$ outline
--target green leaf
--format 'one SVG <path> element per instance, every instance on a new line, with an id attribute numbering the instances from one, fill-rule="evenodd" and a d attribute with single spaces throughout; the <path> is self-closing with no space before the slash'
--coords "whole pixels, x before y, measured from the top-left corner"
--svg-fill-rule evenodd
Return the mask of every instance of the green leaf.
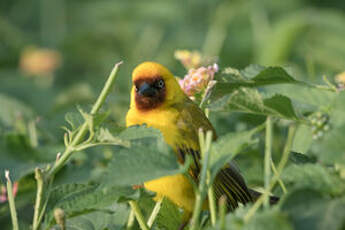
<path id="1" fill-rule="evenodd" d="M 294 165 L 290 165 L 283 171 L 282 178 L 284 182 L 291 185 L 295 188 L 308 188 L 316 190 L 324 193 L 325 194 L 339 195 L 345 193 L 345 185 L 338 176 L 328 170 L 320 165 L 316 164 L 312 164 L 307 163 L 307 164 Z"/>
<path id="2" fill-rule="evenodd" d="M 274 85 L 265 87 L 265 91 L 271 93 L 278 93 L 285 96 L 290 98 L 294 101 L 300 104 L 309 106 L 309 110 L 314 109 L 325 107 L 329 107 L 336 98 L 336 93 L 316 88 L 311 86 L 303 85 L 299 85 L 293 84 L 295 85 Z"/>
<path id="3" fill-rule="evenodd" d="M 72 229 L 81 230 L 85 230 L 89 229 L 93 230 L 114 229 L 121 229 L 126 223 L 129 213 L 129 209 L 127 205 L 123 204 L 115 204 L 108 208 L 108 211 L 97 211 L 79 216 L 67 219 L 66 226 L 67 230 L 74 230 Z"/>
<path id="4" fill-rule="evenodd" d="M 297 128 L 294 138 L 292 146 L 292 150 L 296 152 L 307 153 L 311 146 L 313 140 L 313 136 L 312 132 L 311 127 L 308 126 L 303 124 L 300 124 Z"/>
<path id="5" fill-rule="evenodd" d="M 213 88 L 210 96 L 210 100 L 214 101 L 228 94 L 241 87 L 256 87 L 277 84 L 301 84 L 302 82 L 296 80 L 289 75 L 283 68 L 279 67 L 264 67 L 256 65 L 251 65 L 242 71 L 238 71 L 234 69 L 230 69 L 230 71 L 225 70 L 224 72 L 230 74 L 222 77 Z"/>
<path id="6" fill-rule="evenodd" d="M 283 211 L 287 213 L 294 226 L 294 229 L 299 230 L 322 230 L 326 229 L 331 230 L 337 230 L 344 229 L 345 225 L 345 197 L 340 198 L 331 200 L 331 199 L 323 197 L 321 194 L 313 190 L 307 189 L 299 189 L 301 190 L 296 190 L 291 193 L 284 199 L 281 207 Z"/>
<path id="7" fill-rule="evenodd" d="M 118 138 L 120 138 L 124 140 L 135 140 L 143 138 L 162 138 L 162 136 L 161 132 L 157 129 L 147 127 L 144 125 L 142 126 L 132 126 L 126 129 L 118 135 Z"/>
<path id="8" fill-rule="evenodd" d="M 47 208 L 46 224 L 51 225 L 53 218 L 53 212 L 55 208 L 60 208 L 64 211 L 67 218 L 73 216 L 80 215 L 98 210 L 107 210 L 107 207 L 120 200 L 126 199 L 133 196 L 138 192 L 129 187 L 105 187 L 97 185 L 75 184 L 65 184 L 55 188 L 51 193 L 51 194 Z"/>
<path id="9" fill-rule="evenodd" d="M 214 178 L 218 172 L 225 164 L 230 162 L 236 155 L 242 151 L 247 147 L 257 142 L 253 139 L 253 135 L 258 131 L 254 128 L 253 130 L 233 133 L 229 133 L 219 138 L 216 142 L 212 144 L 211 149 L 210 165 L 211 173 L 211 177 Z"/>
<path id="10" fill-rule="evenodd" d="M 183 222 L 183 214 L 177 206 L 168 199 L 163 199 L 163 201 L 159 212 L 158 215 L 155 220 L 154 225 L 157 225 L 159 229 L 174 230 L 179 229 L 179 228 Z"/>
<path id="11" fill-rule="evenodd" d="M 243 217 L 248 211 L 250 207 L 241 207 L 236 210 L 235 209 L 235 213 L 231 213 L 226 216 L 225 223 L 226 229 L 249 230 L 274 230 L 278 229 L 283 230 L 292 230 L 293 228 L 292 224 L 285 213 L 282 212 L 277 209 L 262 210 L 258 210 L 254 216 L 246 223 L 244 222 Z M 219 222 L 218 224 L 217 222 L 217 227 L 213 229 L 218 229 Z"/>
<path id="12" fill-rule="evenodd" d="M 181 173 L 186 169 L 181 169 L 177 161 L 176 155 L 168 145 L 164 141 L 162 136 L 158 130 L 143 128 L 145 127 L 134 127 L 126 130 L 118 136 L 127 139 L 133 139 L 130 148 L 124 148 L 114 154 L 114 157 L 107 167 L 107 172 L 104 178 L 105 183 L 116 185 L 131 185 L 140 184 L 145 181 L 164 176 Z"/>
<path id="13" fill-rule="evenodd" d="M 128 147 L 130 146 L 130 142 L 122 139 L 117 136 L 113 136 L 112 132 L 108 129 L 102 127 L 96 132 L 95 137 L 96 135 L 96 141 L 99 142 L 106 144 L 118 145 L 126 147 Z"/>
<path id="14" fill-rule="evenodd" d="M 233 111 L 263 115 L 272 116 L 278 117 L 291 120 L 300 120 L 296 114 L 293 106 L 290 99 L 284 96 L 280 95 L 273 95 L 275 96 L 265 98 L 256 90 L 248 88 L 241 88 L 226 96 L 214 102 L 209 105 L 209 109 L 217 111 L 222 110 Z"/>
<path id="15" fill-rule="evenodd" d="M 317 141 L 312 145 L 312 149 L 316 154 L 319 160 L 324 163 L 326 164 L 341 163 L 345 164 L 345 144 L 343 136 L 344 138 L 345 123 L 343 124 L 333 128 L 329 131 L 325 133 L 321 140 Z"/>

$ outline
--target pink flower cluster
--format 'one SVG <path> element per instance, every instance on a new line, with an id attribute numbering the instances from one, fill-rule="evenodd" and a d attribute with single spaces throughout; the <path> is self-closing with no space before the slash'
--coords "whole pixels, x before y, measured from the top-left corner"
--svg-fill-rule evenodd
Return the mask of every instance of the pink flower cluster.
<path id="1" fill-rule="evenodd" d="M 202 91 L 207 88 L 208 84 L 213 80 L 215 74 L 219 69 L 217 64 L 214 64 L 207 67 L 202 67 L 195 69 L 194 68 L 190 69 L 189 69 L 188 73 L 184 78 L 184 79 L 179 80 L 179 83 L 182 89 L 188 96 L 192 96 Z"/>

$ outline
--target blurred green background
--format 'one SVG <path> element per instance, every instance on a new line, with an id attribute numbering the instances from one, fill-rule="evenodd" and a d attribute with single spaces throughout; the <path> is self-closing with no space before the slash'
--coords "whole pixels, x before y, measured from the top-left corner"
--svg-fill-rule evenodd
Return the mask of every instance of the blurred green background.
<path id="1" fill-rule="evenodd" d="M 88 0 L 1 0 L 0 5 L 0 134 L 1 138 L 0 151 L 5 148 L 8 154 L 23 159 L 23 166 L 14 161 L 15 167 L 30 168 L 38 162 L 52 161 L 63 146 L 63 127 L 65 112 L 76 111 L 76 104 L 87 106 L 95 100 L 114 64 L 121 60 L 125 61 L 121 67 L 114 91 L 107 100 L 107 106 L 111 111 L 111 119 L 120 126 L 124 126 L 124 118 L 129 105 L 129 93 L 132 69 L 141 62 L 151 60 L 162 63 L 178 76 L 184 77 L 186 70 L 174 57 L 174 52 L 179 49 L 197 50 L 207 56 L 217 56 L 220 68 L 228 67 L 243 68 L 251 63 L 266 65 L 281 65 L 287 67 L 295 78 L 320 84 L 323 74 L 333 81 L 335 75 L 345 70 L 345 0 L 291 0 L 287 1 L 265 0 L 239 1 L 173 0 L 132 1 Z M 219 133 L 241 128 L 241 121 L 251 124 L 251 118 L 248 114 L 240 117 L 218 114 L 210 115 Z M 79 154 L 75 159 L 87 162 L 95 168 L 90 174 L 89 166 L 73 174 L 74 178 L 64 178 L 64 182 L 79 181 L 75 178 L 90 178 L 89 174 L 97 175 L 99 168 L 104 162 L 93 155 L 87 155 Z M 23 219 L 31 220 L 32 206 L 27 206 L 27 200 L 33 199 L 33 179 L 21 184 L 22 199 L 17 204 L 24 214 L 20 214 Z M 261 167 L 248 167 L 256 162 L 239 162 L 248 169 L 244 173 L 250 184 L 262 184 Z M 281 148 L 285 133 L 280 131 L 281 136 L 277 135 L 275 150 Z M 11 160 L 1 161 L 0 168 L 13 166 Z M 0 209 L 0 214 L 8 212 L 7 205 L 2 205 Z M 20 176 L 13 172 L 14 179 Z M 253 152 L 253 157 L 261 158 Z M 32 192 L 27 194 L 25 189 Z"/>
<path id="2" fill-rule="evenodd" d="M 174 50 L 181 49 L 198 50 L 209 56 L 218 56 L 220 67 L 230 66 L 241 69 L 251 63 L 266 65 L 284 65 L 293 69 L 297 78 L 309 78 L 317 82 L 324 73 L 330 78 L 345 69 L 345 2 L 341 0 L 323 1 L 301 0 L 279 1 L 272 0 L 252 1 L 209 1 L 201 0 L 177 1 L 173 0 L 159 1 L 118 1 L 102 0 L 98 1 L 26 0 L 1 0 L 0 7 L 0 93 L 13 97 L 30 106 L 45 119 L 49 115 L 63 114 L 71 106 L 91 102 L 99 91 L 114 63 L 123 59 L 125 63 L 121 69 L 115 92 L 109 99 L 110 106 L 113 107 L 114 118 L 123 125 L 125 112 L 129 103 L 130 74 L 134 66 L 145 60 L 154 60 L 166 65 L 178 76 L 183 76 L 186 70 L 173 58 Z M 56 124 L 62 124 L 61 120 L 48 122 L 56 128 Z M 37 54 L 43 49 L 50 49 L 51 53 Z"/>

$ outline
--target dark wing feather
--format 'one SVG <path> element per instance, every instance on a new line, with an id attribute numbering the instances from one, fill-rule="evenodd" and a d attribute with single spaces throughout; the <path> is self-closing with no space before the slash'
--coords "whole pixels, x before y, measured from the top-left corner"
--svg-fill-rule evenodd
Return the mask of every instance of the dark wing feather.
<path id="1" fill-rule="evenodd" d="M 179 112 L 180 115 L 176 122 L 179 128 L 180 138 L 184 141 L 183 144 L 176 143 L 177 145 L 177 150 L 183 163 L 185 159 L 185 155 L 188 154 L 192 156 L 193 162 L 190 172 L 193 179 L 198 183 L 201 166 L 200 163 L 200 156 L 198 138 L 198 133 L 200 128 L 205 131 L 212 130 L 214 137 L 214 141 L 217 137 L 213 127 L 207 118 L 197 105 L 194 104 L 190 99 L 186 98 L 185 103 L 175 105 L 175 107 Z M 214 182 L 214 187 L 215 195 L 217 200 L 222 196 L 226 195 L 228 209 L 233 211 L 238 205 L 239 202 L 244 204 L 253 200 L 243 178 L 235 167 L 230 163 L 225 166 L 217 175 Z"/>

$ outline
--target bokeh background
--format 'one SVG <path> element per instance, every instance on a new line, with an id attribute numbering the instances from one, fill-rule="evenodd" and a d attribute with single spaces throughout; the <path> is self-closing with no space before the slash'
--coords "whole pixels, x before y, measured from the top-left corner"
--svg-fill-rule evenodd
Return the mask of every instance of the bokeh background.
<path id="1" fill-rule="evenodd" d="M 320 83 L 324 74 L 330 81 L 334 81 L 334 76 L 345 70 L 345 0 L 294 0 L 284 1 L 268 0 L 236 1 L 214 0 L 153 0 L 149 1 L 133 0 L 129 1 L 93 0 L 1 0 L 0 5 L 0 135 L 9 139 L 10 147 L 6 142 L 6 149 L 15 148 L 14 152 L 24 159 L 23 167 L 28 167 L 29 163 L 43 162 L 54 159 L 56 154 L 63 146 L 63 127 L 65 112 L 76 111 L 76 104 L 87 106 L 92 103 L 101 89 L 114 64 L 122 59 L 123 61 L 114 90 L 107 100 L 107 109 L 111 110 L 111 120 L 120 126 L 124 126 L 124 118 L 129 105 L 129 95 L 131 70 L 141 62 L 149 60 L 157 61 L 165 65 L 178 76 L 183 77 L 187 72 L 178 60 L 174 59 L 174 51 L 181 49 L 196 50 L 207 56 L 217 57 L 220 68 L 229 66 L 240 69 L 252 63 L 264 65 L 282 65 L 290 70 L 295 78 Z M 217 130 L 222 133 L 235 129 L 236 117 L 224 115 L 211 115 Z M 27 206 L 25 199 L 33 199 L 34 192 L 25 193 L 25 189 L 32 191 L 33 181 L 22 184 L 22 194 L 26 194 L 18 206 L 22 209 L 21 218 L 31 220 L 32 206 Z M 261 168 L 256 167 L 246 171 L 245 175 L 250 183 L 262 183 Z M 8 220 L 7 205 L 0 207 L 0 214 L 5 214 L 5 219 L 0 218 L 0 224 Z M 95 166 L 102 165 L 102 160 L 90 160 L 93 156 L 88 156 L 88 161 Z M 11 167 L 11 161 L 2 161 L 3 166 Z M 74 172 L 74 182 L 83 171 Z M 87 155 L 79 155 L 76 159 L 85 160 Z M 32 152 L 29 146 L 41 147 Z M 46 150 L 46 155 L 35 153 Z M 5 148 L 1 142 L 0 151 Z M 247 118 L 244 123 L 252 122 Z M 32 135 L 39 137 L 32 139 Z"/>
<path id="2" fill-rule="evenodd" d="M 174 59 L 174 51 L 178 49 L 197 50 L 208 56 L 217 56 L 221 67 L 229 66 L 241 69 L 251 63 L 266 65 L 284 65 L 294 69 L 296 78 L 308 78 L 318 82 L 322 74 L 332 78 L 335 74 L 343 71 L 345 67 L 345 2 L 341 0 L 322 1 L 304 0 L 277 1 L 273 0 L 247 1 L 212 1 L 200 0 L 178 1 L 172 0 L 158 1 L 117 1 L 103 0 L 97 1 L 29 0 L 1 0 L 0 7 L 0 89 L 2 93 L 13 97 L 30 106 L 41 115 L 64 114 L 64 110 L 71 105 L 91 102 L 99 91 L 114 63 L 120 60 L 124 60 L 114 94 L 110 98 L 109 102 L 114 108 L 114 118 L 123 124 L 124 111 L 128 108 L 131 69 L 144 60 L 154 60 L 166 65 L 178 76 L 183 76 L 186 72 L 180 63 Z"/>

